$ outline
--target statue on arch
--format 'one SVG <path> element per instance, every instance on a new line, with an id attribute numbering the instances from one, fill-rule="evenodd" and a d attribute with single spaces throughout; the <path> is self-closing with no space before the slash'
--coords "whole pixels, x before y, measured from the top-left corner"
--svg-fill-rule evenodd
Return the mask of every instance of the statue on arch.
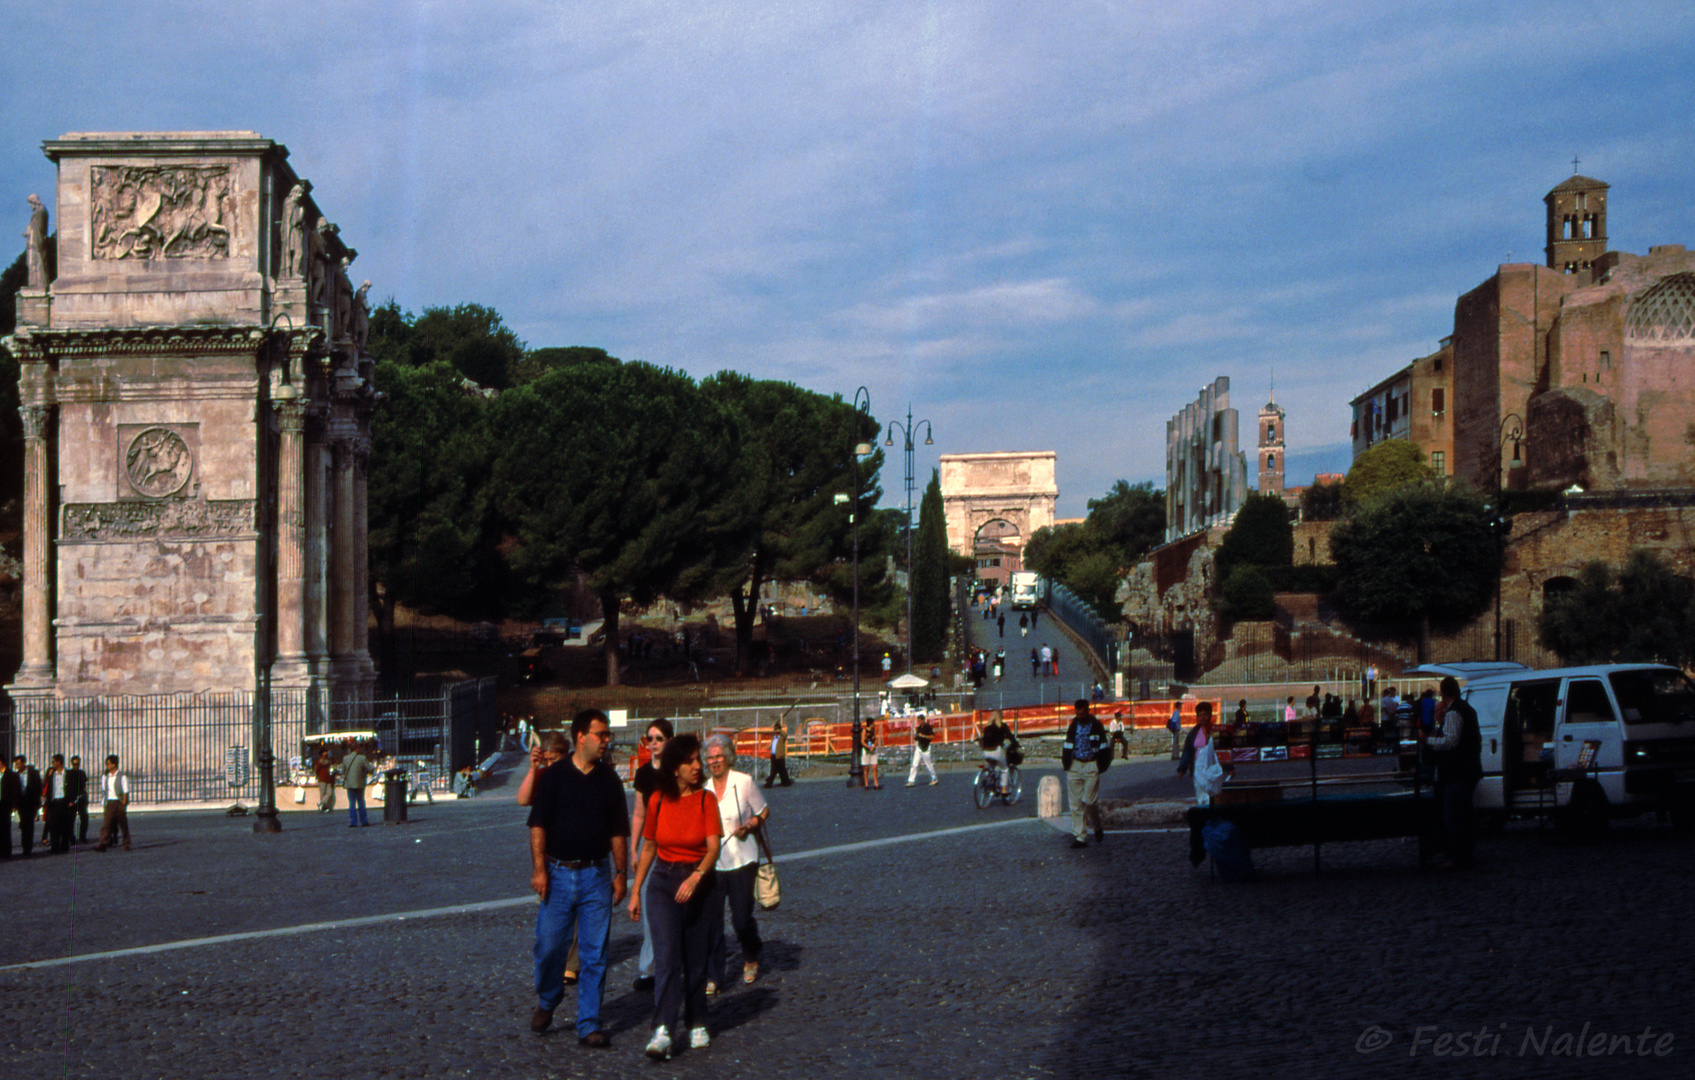
<path id="1" fill-rule="evenodd" d="M 24 235 L 26 242 L 27 286 L 32 289 L 45 289 L 48 284 L 47 259 L 46 249 L 47 243 L 48 212 L 37 194 L 30 194 L 27 201 L 32 210 Z"/>

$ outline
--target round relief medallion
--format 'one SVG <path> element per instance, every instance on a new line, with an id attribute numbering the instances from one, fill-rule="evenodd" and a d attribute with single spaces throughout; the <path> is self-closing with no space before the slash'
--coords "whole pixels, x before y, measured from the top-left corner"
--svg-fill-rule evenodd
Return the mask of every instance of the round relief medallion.
<path id="1" fill-rule="evenodd" d="M 125 457 L 126 474 L 135 493 L 161 499 L 176 493 L 187 483 L 192 471 L 192 457 L 189 447 L 179 434 L 166 428 L 149 428 L 137 434 L 130 444 Z"/>

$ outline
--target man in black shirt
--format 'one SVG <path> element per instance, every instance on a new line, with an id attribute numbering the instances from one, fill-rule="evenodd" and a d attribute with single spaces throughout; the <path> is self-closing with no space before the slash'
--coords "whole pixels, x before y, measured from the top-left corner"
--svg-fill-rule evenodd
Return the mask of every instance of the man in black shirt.
<path id="1" fill-rule="evenodd" d="M 86 844 L 88 827 L 88 778 L 86 772 L 82 769 L 79 756 L 73 755 L 70 759 L 70 766 L 66 773 L 66 779 L 69 796 L 72 804 L 71 809 L 76 822 L 76 842 Z"/>
<path id="2" fill-rule="evenodd" d="M 938 781 L 931 751 L 934 730 L 927 715 L 921 716 L 913 733 L 913 748 L 906 787 L 915 786 L 920 763 L 928 770 L 931 785 L 935 785 Z"/>
<path id="3" fill-rule="evenodd" d="M 532 861 L 532 886 L 541 901 L 536 921 L 535 982 L 538 1004 L 531 1021 L 532 1031 L 546 1031 L 563 996 L 562 969 L 575 929 L 582 964 L 577 991 L 576 1030 L 581 1044 L 603 1049 L 611 1044 L 599 1021 L 612 907 L 623 902 L 627 886 L 629 820 L 622 785 L 612 767 L 603 760 L 612 737 L 606 715 L 597 708 L 579 712 L 572 722 L 573 754 L 540 774 L 528 820 Z"/>
<path id="4" fill-rule="evenodd" d="M 14 757 L 13 764 L 19 785 L 19 794 L 14 806 L 20 825 L 20 838 L 23 856 L 28 857 L 33 853 L 35 823 L 40 814 L 43 795 L 43 782 L 40 774 L 34 766 L 28 764 L 25 755 L 19 754 Z"/>

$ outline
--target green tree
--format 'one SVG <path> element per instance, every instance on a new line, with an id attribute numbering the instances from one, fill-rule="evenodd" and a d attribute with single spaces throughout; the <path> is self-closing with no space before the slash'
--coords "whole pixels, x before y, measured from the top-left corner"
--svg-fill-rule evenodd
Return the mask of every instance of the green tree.
<path id="1" fill-rule="evenodd" d="M 913 564 L 909 586 L 912 591 L 911 661 L 928 663 L 940 660 L 945 649 L 951 602 L 948 577 L 949 564 L 944 507 L 937 470 L 933 470 L 920 505 L 918 529 L 914 537 Z"/>
<path id="2" fill-rule="evenodd" d="M 1293 560 L 1293 532 L 1287 505 L 1280 496 L 1250 492 L 1215 554 L 1216 577 L 1220 582 L 1227 581 L 1234 570 L 1241 565 L 1251 565 L 1274 571 L 1291 565 Z"/>
<path id="3" fill-rule="evenodd" d="M 1346 507 L 1345 484 L 1339 482 L 1315 483 L 1303 489 L 1301 496 L 1301 517 L 1308 521 L 1322 521 L 1335 520 L 1342 516 Z"/>
<path id="4" fill-rule="evenodd" d="M 1106 496 L 1088 501 L 1087 527 L 1102 544 L 1115 550 L 1120 568 L 1128 568 L 1163 539 L 1165 520 L 1164 492 L 1147 482 L 1131 485 L 1120 478 Z"/>
<path id="5" fill-rule="evenodd" d="M 685 374 L 639 362 L 584 364 L 555 369 L 498 397 L 491 425 L 498 450 L 493 469 L 495 495 L 513 533 L 505 546 L 515 575 L 538 591 L 555 592 L 580 572 L 600 601 L 606 639 L 607 685 L 620 682 L 617 647 L 620 606 L 626 600 L 645 606 L 663 595 L 684 600 L 702 599 L 724 580 L 728 560 L 745 555 L 747 511 L 737 498 L 746 487 L 740 468 L 742 432 L 731 411 L 700 392 Z"/>
<path id="6" fill-rule="evenodd" d="M 600 348 L 581 346 L 546 347 L 530 350 L 513 369 L 511 382 L 515 384 L 530 382 L 551 370 L 583 364 L 617 365 L 619 361 Z"/>
<path id="7" fill-rule="evenodd" d="M 377 365 L 377 382 L 384 390 L 384 402 L 372 418 L 372 450 L 368 486 L 369 555 L 371 602 L 378 619 L 380 647 L 387 657 L 397 602 L 421 611 L 465 618 L 494 617 L 502 613 L 504 564 L 496 548 L 497 537 L 489 506 L 490 445 L 486 427 L 487 400 L 464 385 L 460 373 L 444 360 L 417 367 L 389 361 Z"/>
<path id="8" fill-rule="evenodd" d="M 1695 579 L 1674 572 L 1656 553 L 1643 549 L 1633 549 L 1617 576 L 1605 562 L 1590 562 L 1580 570 L 1575 588 L 1549 596 L 1538 623 L 1541 642 L 1571 664 L 1660 661 L 1686 667 L 1695 662 Z"/>
<path id="9" fill-rule="evenodd" d="M 1220 591 L 1222 612 L 1233 619 L 1270 619 L 1275 611 L 1275 593 L 1273 581 L 1264 568 L 1250 563 L 1244 563 L 1236 566 L 1224 581 Z"/>
<path id="10" fill-rule="evenodd" d="M 1350 505 L 1363 505 L 1379 497 L 1409 485 L 1422 483 L 1432 479 L 1433 475 L 1420 449 L 1408 440 L 1390 439 L 1373 446 L 1355 459 L 1344 482 L 1344 497 Z"/>
<path id="11" fill-rule="evenodd" d="M 1356 510 L 1332 530 L 1331 547 L 1340 589 L 1350 608 L 1364 619 L 1396 623 L 1419 631 L 1419 662 L 1428 661 L 1430 624 L 1463 622 L 1489 607 L 1498 580 L 1500 559 L 1491 511 L 1472 491 L 1428 482 L 1399 488 Z"/>
<path id="12" fill-rule="evenodd" d="M 878 424 L 837 397 L 827 397 L 784 382 L 758 380 L 726 370 L 702 382 L 701 393 L 736 414 L 744 431 L 741 503 L 749 517 L 745 558 L 729 561 L 729 579 L 721 586 L 729 593 L 735 618 L 738 674 L 746 675 L 750 669 L 754 620 L 761 590 L 770 581 L 811 581 L 840 598 L 842 562 L 848 560 L 847 591 L 851 596 L 851 504 L 838 505 L 837 495 L 854 496 L 854 446 L 875 440 Z M 860 463 L 858 500 L 862 511 L 874 508 L 881 494 L 876 479 L 883 457 L 878 450 Z M 862 558 L 862 584 L 867 576 Z"/>
<path id="13" fill-rule="evenodd" d="M 392 359 L 420 367 L 444 359 L 469 380 L 485 388 L 503 389 L 511 385 L 514 373 L 525 356 L 525 346 L 505 324 L 497 311 L 477 304 L 463 304 L 453 307 L 427 308 L 414 319 L 391 300 L 372 313 L 369 350 L 378 360 Z"/>

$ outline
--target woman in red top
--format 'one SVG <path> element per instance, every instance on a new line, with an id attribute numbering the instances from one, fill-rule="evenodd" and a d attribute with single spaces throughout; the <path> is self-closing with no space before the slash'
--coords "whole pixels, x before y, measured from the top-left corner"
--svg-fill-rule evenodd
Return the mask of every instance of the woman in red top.
<path id="1" fill-rule="evenodd" d="M 704 1048 L 711 1042 L 705 1024 L 711 897 L 716 884 L 713 872 L 720 848 L 721 824 L 716 798 L 704 785 L 700 740 L 692 734 L 680 734 L 667 741 L 658 760 L 658 789 L 649 798 L 642 832 L 643 846 L 628 907 L 632 920 L 639 920 L 645 902 L 654 951 L 655 1031 L 645 1053 L 658 1061 L 670 1058 L 674 1033 L 679 1039 L 686 1025 L 691 1048 Z"/>

